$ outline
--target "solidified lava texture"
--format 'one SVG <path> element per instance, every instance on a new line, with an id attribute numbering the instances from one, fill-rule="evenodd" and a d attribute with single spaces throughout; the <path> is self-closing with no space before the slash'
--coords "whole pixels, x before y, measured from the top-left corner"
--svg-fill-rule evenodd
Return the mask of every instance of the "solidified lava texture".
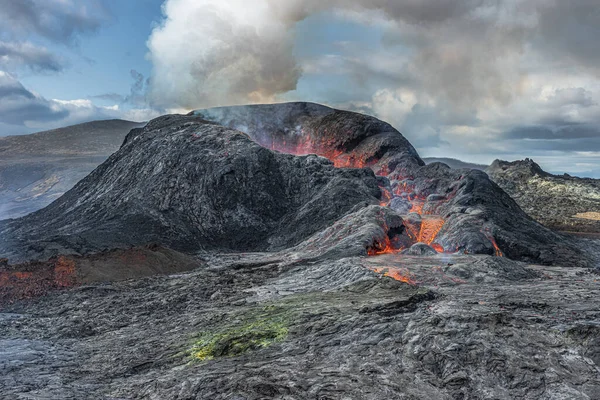
<path id="1" fill-rule="evenodd" d="M 411 144 L 392 126 L 375 118 L 308 103 L 284 104 L 221 108 L 194 112 L 187 116 L 170 115 L 154 119 L 142 129 L 133 129 L 119 150 L 91 174 L 47 208 L 18 220 L 0 222 L 0 255 L 15 260 L 44 259 L 65 253 L 88 254 L 104 250 L 157 243 L 186 253 L 202 251 L 276 251 L 296 247 L 320 254 L 327 253 L 327 246 L 337 246 L 338 253 L 357 254 L 355 249 L 372 254 L 400 251 L 421 240 L 438 251 L 490 254 L 534 262 L 588 265 L 592 262 L 570 240 L 543 227 L 527 216 L 509 196 L 480 171 L 454 170 L 441 163 L 425 165 Z M 341 244 L 319 240 L 320 232 L 330 232 L 335 225 Z M 372 207 L 387 209 L 383 214 Z"/>

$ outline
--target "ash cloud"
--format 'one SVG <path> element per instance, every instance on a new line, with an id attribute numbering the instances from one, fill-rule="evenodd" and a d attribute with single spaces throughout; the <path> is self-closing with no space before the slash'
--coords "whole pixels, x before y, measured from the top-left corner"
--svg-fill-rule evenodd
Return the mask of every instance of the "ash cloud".
<path id="1" fill-rule="evenodd" d="M 273 102 L 283 100 L 310 100 L 373 114 L 393 124 L 421 149 L 438 149 L 440 154 L 455 156 L 476 155 L 490 162 L 501 149 L 511 146 L 503 140 L 532 142 L 531 135 L 553 139 L 553 151 L 569 152 L 585 144 L 581 139 L 593 134 L 593 126 L 600 124 L 599 96 L 600 18 L 596 1 L 520 0 L 501 2 L 482 0 L 289 0 L 258 0 L 249 5 L 244 1 L 188 0 L 167 0 L 164 5 L 164 21 L 153 32 L 148 42 L 154 69 L 150 84 L 151 102 L 190 109 L 244 103 Z M 294 45 L 303 22 L 319 15 L 329 15 L 333 24 L 337 20 L 349 21 L 359 27 L 375 28 L 382 32 L 380 43 L 344 42 L 341 50 L 298 58 Z M 345 77 L 338 87 L 322 87 L 331 74 Z M 314 90 L 296 94 L 300 82 Z M 311 37 L 315 42 L 302 44 L 319 49 L 318 36 Z"/>
<path id="2" fill-rule="evenodd" d="M 277 17 L 267 2 L 260 0 L 249 6 L 246 0 L 233 0 L 226 2 L 219 0 L 167 0 L 163 6 L 164 22 L 154 30 L 148 41 L 149 56 L 154 68 L 150 94 L 153 105 L 163 107 L 201 108 L 227 104 L 272 101 L 275 95 L 294 90 L 300 76 L 300 70 L 293 53 L 293 33 L 288 24 Z"/>

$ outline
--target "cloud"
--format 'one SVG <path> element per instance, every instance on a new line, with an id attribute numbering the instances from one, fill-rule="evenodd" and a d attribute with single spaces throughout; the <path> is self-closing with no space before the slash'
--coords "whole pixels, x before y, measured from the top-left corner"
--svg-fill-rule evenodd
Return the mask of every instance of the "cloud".
<path id="1" fill-rule="evenodd" d="M 179 107 L 190 109 L 221 105 L 294 100 L 318 101 L 329 105 L 372 114 L 392 123 L 424 153 L 489 161 L 501 154 L 562 154 L 565 166 L 575 167 L 569 157 L 588 146 L 596 150 L 600 111 L 597 99 L 600 95 L 600 20 L 596 1 L 526 0 L 495 1 L 481 0 L 256 0 L 250 3 L 240 0 L 167 0 L 163 7 L 163 20 L 148 39 L 149 57 L 154 66 L 149 87 L 151 104 L 160 108 Z"/>
<path id="2" fill-rule="evenodd" d="M 149 57 L 153 64 L 150 95 L 152 104 L 158 106 L 193 108 L 239 103 L 272 101 L 276 95 L 295 89 L 300 75 L 300 71 L 293 54 L 293 35 L 285 21 L 279 20 L 265 0 L 258 0 L 250 3 L 245 0 L 167 0 L 163 6 L 164 22 L 154 29 L 148 41 Z"/>
<path id="3" fill-rule="evenodd" d="M 15 78 L 7 73 L 0 71 L 0 122 L 15 125 L 23 125 L 28 121 L 38 121 L 47 122 L 62 119 L 68 116 L 68 111 L 58 107 L 50 101 L 36 95 L 28 90 Z"/>
<path id="4" fill-rule="evenodd" d="M 65 67 L 65 62 L 59 57 L 50 52 L 48 49 L 25 42 L 12 42 L 0 41 L 0 67 L 6 70 L 12 70 L 23 67 L 26 67 L 35 72 L 61 72 Z"/>
<path id="5" fill-rule="evenodd" d="M 117 105 L 104 107 L 95 106 L 90 100 L 82 99 L 70 100 L 48 99 L 38 95 L 27 89 L 13 76 L 0 70 L 0 136 L 8 134 L 27 133 L 37 130 L 45 130 L 93 120 L 115 118 L 119 118 L 132 112 L 122 112 Z"/>
<path id="6" fill-rule="evenodd" d="M 21 37 L 32 35 L 38 35 L 54 41 L 65 42 L 71 42 L 77 35 L 96 31 L 100 26 L 110 15 L 102 0 L 88 0 L 84 2 L 73 0 L 0 0 L 0 25 L 4 31 L 10 32 Z"/>

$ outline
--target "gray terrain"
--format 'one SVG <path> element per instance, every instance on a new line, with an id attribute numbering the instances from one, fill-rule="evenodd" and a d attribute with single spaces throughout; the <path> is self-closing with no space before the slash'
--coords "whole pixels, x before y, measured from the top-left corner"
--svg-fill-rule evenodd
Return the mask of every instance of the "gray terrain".
<path id="1" fill-rule="evenodd" d="M 434 157 L 427 157 L 423 159 L 426 164 L 430 164 L 434 163 L 439 162 L 443 163 L 454 169 L 465 169 L 463 168 L 471 169 L 475 169 L 485 171 L 488 165 L 467 162 L 460 160 L 452 158 Z"/>
<path id="2" fill-rule="evenodd" d="M 118 149 L 125 136 L 131 129 L 141 125 L 133 122 L 118 120 L 108 120 L 106 121 L 97 121 L 29 135 L 0 137 L 0 219 L 17 218 L 42 208 L 58 198 L 86 176 Z"/>
<path id="3" fill-rule="evenodd" d="M 440 158 L 423 158 L 427 164 L 442 162 L 454 169 L 472 169 L 485 171 L 493 181 L 512 197 L 525 212 L 543 225 L 552 229 L 577 234 L 589 236 L 600 236 L 600 180 L 589 178 L 580 178 L 567 174 L 557 175 L 546 172 L 536 163 L 532 159 L 519 160 L 511 162 L 499 160 L 495 160 L 490 166 L 464 162 L 456 159 Z"/>
<path id="4" fill-rule="evenodd" d="M 509 162 L 496 160 L 486 171 L 490 177 L 512 197 L 521 207 L 526 212 L 544 225 L 557 230 L 572 232 L 600 234 L 600 180 L 596 179 L 574 177 L 566 174 L 562 175 L 554 175 L 543 171 L 541 167 L 532 160 L 527 159 L 521 161 Z"/>
<path id="5" fill-rule="evenodd" d="M 467 399 L 600 399 L 600 321 L 598 307 L 600 244 L 594 240 L 562 235 L 536 222 L 482 170 L 453 169 L 442 163 L 425 164 L 411 144 L 389 124 L 371 117 L 308 103 L 220 108 L 160 117 L 129 133 L 118 151 L 50 206 L 19 219 L 0 221 L 0 310 L 0 397 L 10 399 Z"/>

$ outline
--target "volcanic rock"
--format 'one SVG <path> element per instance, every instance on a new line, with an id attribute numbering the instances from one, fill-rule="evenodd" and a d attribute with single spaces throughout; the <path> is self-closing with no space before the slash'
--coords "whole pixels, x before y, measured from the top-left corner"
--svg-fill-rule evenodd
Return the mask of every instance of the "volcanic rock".
<path id="1" fill-rule="evenodd" d="M 188 254 L 203 251 L 276 251 L 294 247 L 313 255 L 336 254 L 343 249 L 351 254 L 374 254 L 400 250 L 420 241 L 442 251 L 488 254 L 547 264 L 576 265 L 594 265 L 591 254 L 582 254 L 575 241 L 548 230 L 527 216 L 512 199 L 481 171 L 453 170 L 443 163 L 425 165 L 409 142 L 389 124 L 371 117 L 308 103 L 231 107 L 197 111 L 187 116 L 163 116 L 129 133 L 120 150 L 65 195 L 45 209 L 18 220 L 0 222 L 0 255 L 15 260 L 43 259 L 61 254 L 88 254 L 104 250 L 157 243 Z M 424 216 L 420 231 L 411 230 L 387 204 L 399 202 L 396 197 L 411 203 L 410 212 Z"/>
<path id="2" fill-rule="evenodd" d="M 436 250 L 424 243 L 419 242 L 414 244 L 410 248 L 403 251 L 402 250 L 402 254 L 413 255 L 433 255 L 437 254 Z"/>
<path id="3" fill-rule="evenodd" d="M 381 193 L 373 172 L 368 169 L 337 169 L 328 160 L 314 155 L 299 157 L 274 152 L 260 146 L 241 133 L 192 116 L 165 116 L 152 121 L 142 130 L 132 130 L 120 150 L 66 194 L 47 208 L 18 220 L 0 222 L 0 252 L 14 260 L 41 259 L 60 254 L 84 254 L 109 249 L 157 243 L 188 253 L 204 250 L 250 251 L 279 249 L 293 246 L 314 233 L 327 227 L 358 205 L 377 204 Z"/>
<path id="4" fill-rule="evenodd" d="M 600 188 L 600 180 L 596 179 L 574 177 L 567 175 L 554 175 L 546 172 L 536 163 L 530 159 L 511 162 L 496 160 L 486 171 L 492 179 L 510 195 L 531 216 L 544 225 L 552 229 L 571 232 L 600 233 Z"/>
<path id="5" fill-rule="evenodd" d="M 195 114 L 220 124 L 241 130 L 263 146 L 293 154 L 315 153 L 328 158 L 338 167 L 369 167 L 378 175 L 387 177 L 390 184 L 381 191 L 412 201 L 411 211 L 438 217 L 444 224 L 434 237 L 436 243 L 446 251 L 505 255 L 511 258 L 546 263 L 595 265 L 595 261 L 582 253 L 574 241 L 543 227 L 526 214 L 508 194 L 490 180 L 486 174 L 478 170 L 453 170 L 443 163 L 425 164 L 407 140 L 389 124 L 367 116 L 308 103 L 290 103 L 286 104 L 231 107 L 195 111 Z M 446 196 L 447 201 L 427 201 L 431 194 Z"/>

